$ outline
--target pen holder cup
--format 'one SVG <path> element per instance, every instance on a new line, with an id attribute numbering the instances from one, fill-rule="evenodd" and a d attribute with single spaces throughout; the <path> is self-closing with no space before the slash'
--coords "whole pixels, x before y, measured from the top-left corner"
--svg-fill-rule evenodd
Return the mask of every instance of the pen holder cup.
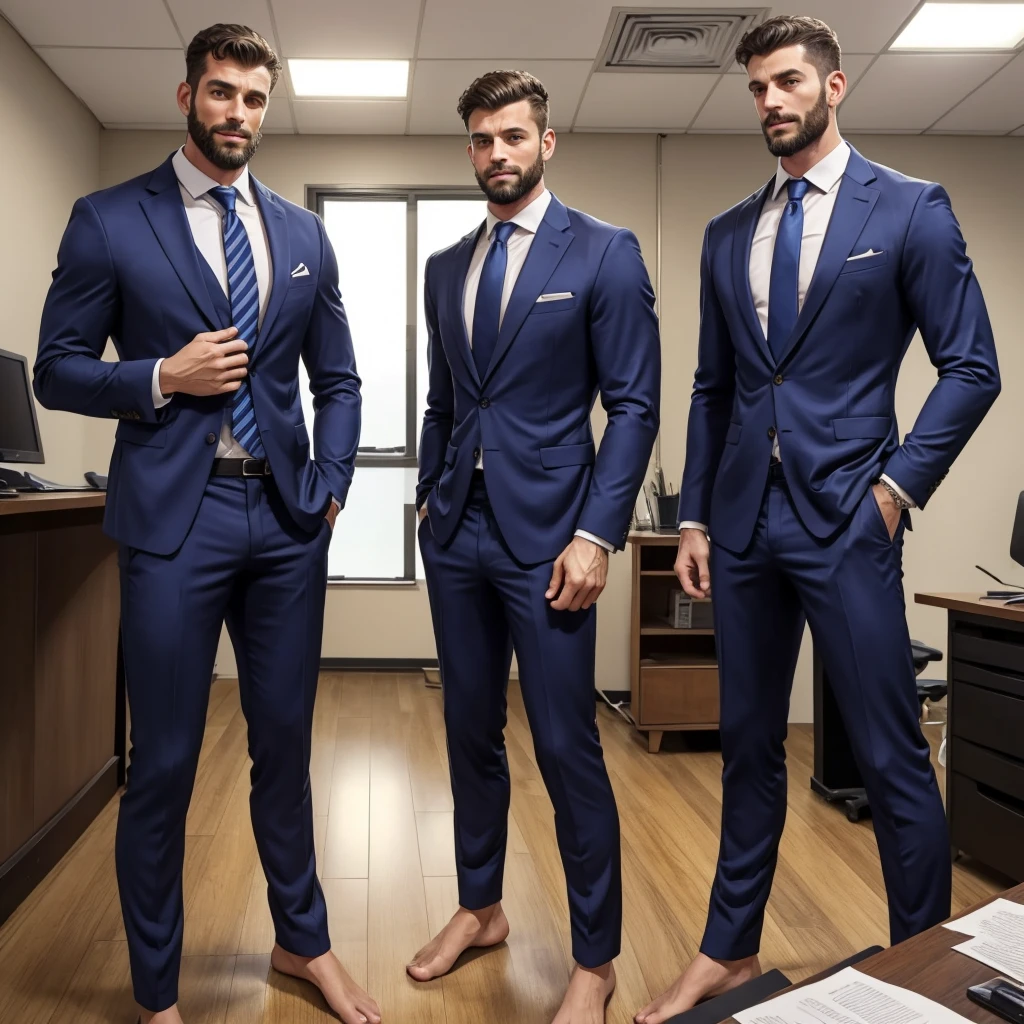
<path id="1" fill-rule="evenodd" d="M 679 497 L 676 493 L 667 495 L 660 495 L 657 497 L 660 528 L 664 530 L 671 530 L 676 527 L 679 502 Z"/>

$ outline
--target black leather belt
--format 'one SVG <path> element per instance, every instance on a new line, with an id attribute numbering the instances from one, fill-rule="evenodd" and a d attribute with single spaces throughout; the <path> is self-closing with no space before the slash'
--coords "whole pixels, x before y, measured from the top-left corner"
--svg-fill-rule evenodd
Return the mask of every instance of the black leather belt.
<path id="1" fill-rule="evenodd" d="M 260 459 L 216 458 L 213 463 L 211 476 L 228 477 L 268 477 L 272 475 L 270 465 L 267 459 Z"/>

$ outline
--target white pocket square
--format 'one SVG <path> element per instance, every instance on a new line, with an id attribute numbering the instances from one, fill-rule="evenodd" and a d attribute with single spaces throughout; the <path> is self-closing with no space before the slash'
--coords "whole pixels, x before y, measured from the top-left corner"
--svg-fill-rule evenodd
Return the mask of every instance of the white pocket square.
<path id="1" fill-rule="evenodd" d="M 300 263 L 291 273 L 290 277 L 294 278 L 308 276 L 310 272 L 304 263 Z"/>
<path id="2" fill-rule="evenodd" d="M 868 251 L 848 258 L 845 262 L 849 262 L 875 256 L 882 255 L 885 251 L 879 251 L 877 252 L 870 248 Z"/>
<path id="3" fill-rule="evenodd" d="M 543 294 L 535 301 L 538 303 L 555 301 L 559 300 L 570 299 L 574 297 L 574 293 L 570 292 L 560 292 L 556 293 Z"/>

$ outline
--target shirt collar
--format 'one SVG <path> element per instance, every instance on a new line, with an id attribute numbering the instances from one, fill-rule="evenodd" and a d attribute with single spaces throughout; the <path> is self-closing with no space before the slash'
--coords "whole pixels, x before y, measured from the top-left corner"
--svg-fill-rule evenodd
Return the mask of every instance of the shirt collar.
<path id="1" fill-rule="evenodd" d="M 844 174 L 850 157 L 850 146 L 844 140 L 837 147 L 804 174 L 804 179 L 822 192 L 828 194 Z M 784 170 L 780 159 L 776 173 L 772 198 L 776 198 L 792 176 Z"/>
<path id="2" fill-rule="evenodd" d="M 536 234 L 543 220 L 551 201 L 552 196 L 549 190 L 545 189 L 536 199 L 512 218 L 511 222 L 532 234 Z M 489 238 L 499 220 L 495 215 L 488 210 L 486 221 L 487 238 Z"/>
<path id="3" fill-rule="evenodd" d="M 200 199 L 213 188 L 218 187 L 218 183 L 192 164 L 185 155 L 183 146 L 173 156 L 172 165 L 179 182 L 193 199 Z M 249 205 L 253 205 L 249 172 L 247 165 L 233 186 L 242 200 Z"/>

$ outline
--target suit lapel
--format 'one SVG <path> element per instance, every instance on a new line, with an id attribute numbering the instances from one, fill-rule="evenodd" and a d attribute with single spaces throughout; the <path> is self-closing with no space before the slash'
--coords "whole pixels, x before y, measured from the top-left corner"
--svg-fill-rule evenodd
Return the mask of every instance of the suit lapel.
<path id="1" fill-rule="evenodd" d="M 272 283 L 270 295 L 256 343 L 256 348 L 269 335 L 286 296 L 290 285 L 291 258 L 287 217 L 281 204 L 269 189 L 252 177 L 254 191 L 269 242 L 272 270 Z"/>
<path id="2" fill-rule="evenodd" d="M 851 148 L 850 158 L 839 191 L 816 267 L 802 308 L 793 332 L 778 362 L 785 360 L 806 332 L 833 288 L 867 221 L 879 196 L 879 190 L 865 187 L 876 178 L 867 161 Z"/>
<path id="3" fill-rule="evenodd" d="M 494 353 L 484 378 L 483 384 L 491 377 L 518 333 L 537 300 L 574 238 L 569 228 L 569 218 L 565 207 L 552 195 L 548 209 L 533 241 L 506 308 Z"/>
<path id="4" fill-rule="evenodd" d="M 473 255 L 481 233 L 485 228 L 486 221 L 480 228 L 463 237 L 451 252 L 452 268 L 447 278 L 444 309 L 438 309 L 438 318 L 448 320 L 454 341 L 454 347 L 472 380 L 478 388 L 481 383 L 475 361 L 470 348 L 466 327 L 464 311 L 465 285 Z"/>
<path id="5" fill-rule="evenodd" d="M 219 329 L 219 319 L 216 308 L 205 281 L 200 264 L 201 256 L 194 242 L 182 199 L 178 181 L 170 159 L 154 172 L 147 184 L 147 189 L 152 194 L 141 202 L 142 209 L 150 224 L 162 249 L 192 300 L 207 322 L 211 330 Z"/>
<path id="6" fill-rule="evenodd" d="M 760 190 L 752 195 L 740 208 L 732 240 L 732 250 L 734 289 L 739 301 L 740 312 L 752 337 L 769 362 L 774 364 L 763 328 L 758 317 L 750 285 L 750 260 L 753 241 L 763 207 L 775 180 L 775 176 Z"/>

